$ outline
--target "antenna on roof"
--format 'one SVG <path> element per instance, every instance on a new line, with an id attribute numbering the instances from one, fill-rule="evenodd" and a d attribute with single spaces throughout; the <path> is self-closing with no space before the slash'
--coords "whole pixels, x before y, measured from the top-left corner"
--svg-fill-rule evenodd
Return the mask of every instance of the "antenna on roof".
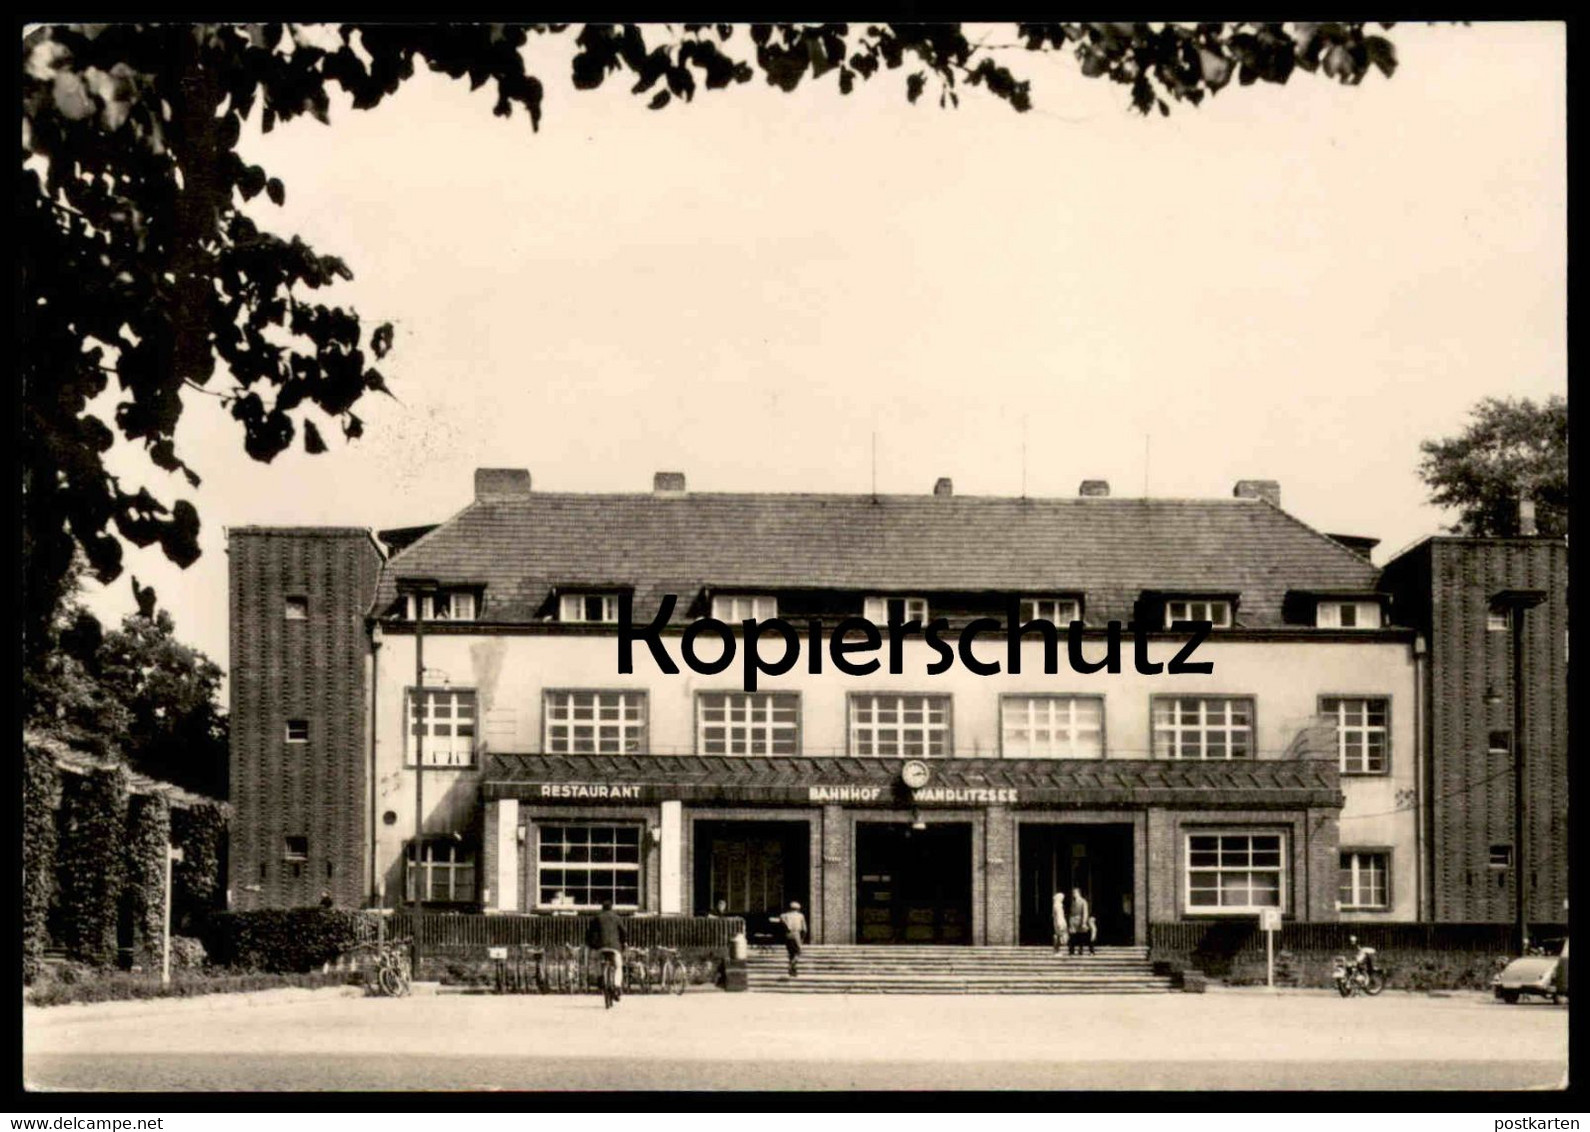
<path id="1" fill-rule="evenodd" d="M 873 501 L 876 502 L 877 498 L 876 474 L 877 466 L 877 433 L 875 428 L 871 435 L 872 444 L 871 449 L 871 493 Z"/>
<path id="2" fill-rule="evenodd" d="M 1021 497 L 1024 501 L 1027 497 L 1027 419 L 1024 414 L 1022 421 L 1021 466 Z"/>
<path id="3" fill-rule="evenodd" d="M 1150 494 L 1149 480 L 1150 458 L 1150 434 L 1145 433 L 1144 481 L 1144 497 L 1148 498 Z"/>

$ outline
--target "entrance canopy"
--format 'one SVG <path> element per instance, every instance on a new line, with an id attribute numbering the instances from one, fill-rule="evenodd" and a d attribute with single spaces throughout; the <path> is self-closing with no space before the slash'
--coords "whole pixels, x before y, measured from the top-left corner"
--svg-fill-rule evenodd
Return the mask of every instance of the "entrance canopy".
<path id="1" fill-rule="evenodd" d="M 1309 757 L 1274 760 L 1186 761 L 1116 760 L 933 759 L 929 784 L 912 792 L 899 783 L 901 760 L 853 757 L 795 757 L 489 754 L 481 786 L 484 800 L 510 799 L 538 803 L 654 803 L 669 800 L 703 803 L 915 807 L 1040 806 L 1113 807 L 1168 806 L 1266 808 L 1340 807 L 1343 801 L 1335 759 Z"/>

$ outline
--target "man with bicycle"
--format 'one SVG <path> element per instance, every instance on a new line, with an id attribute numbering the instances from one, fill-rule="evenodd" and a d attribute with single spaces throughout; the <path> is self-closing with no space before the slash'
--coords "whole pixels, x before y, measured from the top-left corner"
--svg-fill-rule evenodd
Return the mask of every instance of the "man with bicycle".
<path id="1" fill-rule="evenodd" d="M 591 923 L 587 938 L 587 945 L 601 955 L 603 963 L 608 965 L 612 972 L 616 999 L 621 996 L 623 980 L 623 951 L 628 942 L 627 933 L 621 918 L 613 909 L 613 903 L 610 898 L 602 901 L 601 910 Z"/>

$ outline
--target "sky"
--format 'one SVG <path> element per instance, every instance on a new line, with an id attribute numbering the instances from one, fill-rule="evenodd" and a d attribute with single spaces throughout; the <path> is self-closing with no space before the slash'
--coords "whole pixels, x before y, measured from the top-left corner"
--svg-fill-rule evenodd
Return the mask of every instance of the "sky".
<path id="1" fill-rule="evenodd" d="M 691 491 L 872 491 L 925 494 L 944 475 L 959 494 L 1074 496 L 1082 479 L 1108 479 L 1116 496 L 1226 497 L 1242 478 L 1279 480 L 1284 508 L 1320 530 L 1381 538 L 1377 562 L 1454 520 L 1425 503 L 1418 442 L 1458 432 L 1481 397 L 1566 394 L 1566 72 L 1562 25 L 1395 26 L 1400 70 L 1350 89 L 1301 72 L 1286 86 L 1229 87 L 1202 106 L 1144 119 L 1130 109 L 1126 87 L 1082 77 L 1072 59 L 1001 49 L 999 58 L 1032 82 L 1032 113 L 967 90 L 957 111 L 905 100 L 903 68 L 840 96 L 832 74 L 786 95 L 758 81 L 654 112 L 621 81 L 580 93 L 567 82 L 567 43 L 532 42 L 531 62 L 548 86 L 541 129 L 491 115 L 494 93 L 425 72 L 372 112 L 334 101 L 330 127 L 302 117 L 266 135 L 245 128 L 242 154 L 286 182 L 286 206 L 249 205 L 259 223 L 345 259 L 357 277 L 329 294 L 370 322 L 395 322 L 395 351 L 380 365 L 396 397 L 366 397 L 361 441 L 321 422 L 331 451 L 254 463 L 214 397 L 188 394 L 177 449 L 205 480 L 197 491 L 152 468 L 135 446 L 112 450 L 111 469 L 200 509 L 202 558 L 184 572 L 152 550 L 129 550 L 125 575 L 88 602 L 110 620 L 134 608 L 128 574 L 155 585 L 181 636 L 227 666 L 226 528 L 245 525 L 403 526 L 442 521 L 468 505 L 476 466 L 529 468 L 536 491 L 645 492 L 657 470 L 684 471 Z M 978 29 L 988 45 L 1016 44 L 1012 27 Z"/>

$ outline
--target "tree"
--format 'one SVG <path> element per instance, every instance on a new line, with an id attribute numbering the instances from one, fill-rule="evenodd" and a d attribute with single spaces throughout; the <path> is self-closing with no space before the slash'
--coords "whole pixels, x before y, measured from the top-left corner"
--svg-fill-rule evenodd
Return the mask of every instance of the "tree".
<path id="1" fill-rule="evenodd" d="M 1535 502 L 1538 534 L 1565 537 L 1568 532 L 1568 412 L 1566 398 L 1554 395 L 1539 405 L 1529 399 L 1486 398 L 1473 408 L 1469 425 L 1456 437 L 1423 442 L 1419 476 L 1430 489 L 1430 502 L 1443 508 L 1458 508 L 1460 518 L 1452 531 L 1473 536 L 1511 536 L 1519 533 L 1517 503 L 1526 499 Z"/>
<path id="2" fill-rule="evenodd" d="M 132 770 L 211 796 L 225 797 L 227 790 L 228 740 L 227 722 L 219 700 L 222 670 L 202 652 L 176 640 L 170 615 L 156 610 L 125 616 L 120 627 L 107 633 L 78 603 L 75 585 L 50 621 L 51 645 L 32 672 L 25 672 L 25 724 L 96 754 L 122 758 Z"/>
<path id="3" fill-rule="evenodd" d="M 352 274 L 343 261 L 260 227 L 240 206 L 260 196 L 282 205 L 287 187 L 236 152 L 243 123 L 257 113 L 263 131 L 305 115 L 327 124 L 333 87 L 347 93 L 358 111 L 376 107 L 413 75 L 417 64 L 495 91 L 494 113 L 540 123 L 543 83 L 526 69 L 523 50 L 532 37 L 568 33 L 558 25 L 123 25 L 34 28 L 23 41 L 23 146 L 19 188 L 25 666 L 39 661 L 76 552 L 104 583 L 121 573 L 122 540 L 160 548 L 182 567 L 198 558 L 199 514 L 188 499 L 167 500 L 109 474 L 103 458 L 115 434 L 87 405 L 115 379 L 121 394 L 112 423 L 125 439 L 143 446 L 154 467 L 199 483 L 173 442 L 186 396 L 217 395 L 240 425 L 247 453 L 267 462 L 300 438 L 306 452 L 325 452 L 328 421 L 352 441 L 363 429 L 355 408 L 367 393 L 387 391 L 378 363 L 393 344 L 390 325 L 367 326 L 357 312 L 312 297 Z M 1022 112 L 1030 107 L 1029 86 L 993 55 L 999 49 L 1069 52 L 1085 74 L 1123 84 L 1140 114 L 1199 102 L 1230 84 L 1285 83 L 1299 68 L 1355 85 L 1373 68 L 1390 76 L 1397 63 L 1392 43 L 1357 23 L 1167 25 L 1033 22 L 1015 27 L 1015 44 L 972 43 L 960 25 L 585 26 L 575 36 L 571 84 L 586 91 L 625 71 L 653 110 L 762 77 L 783 91 L 830 77 L 842 94 L 886 71 L 904 71 L 906 96 L 914 104 L 932 87 L 940 107 L 958 105 L 961 90 L 977 88 Z"/>
<path id="4" fill-rule="evenodd" d="M 225 798 L 227 791 L 228 743 L 227 721 L 219 703 L 222 670 L 202 652 L 175 639 L 172 620 L 164 610 L 151 617 L 140 613 L 125 617 L 119 629 L 106 634 L 97 655 L 97 680 L 105 697 L 122 706 L 128 716 L 120 744 L 130 766 L 141 773 L 208 795 Z"/>

